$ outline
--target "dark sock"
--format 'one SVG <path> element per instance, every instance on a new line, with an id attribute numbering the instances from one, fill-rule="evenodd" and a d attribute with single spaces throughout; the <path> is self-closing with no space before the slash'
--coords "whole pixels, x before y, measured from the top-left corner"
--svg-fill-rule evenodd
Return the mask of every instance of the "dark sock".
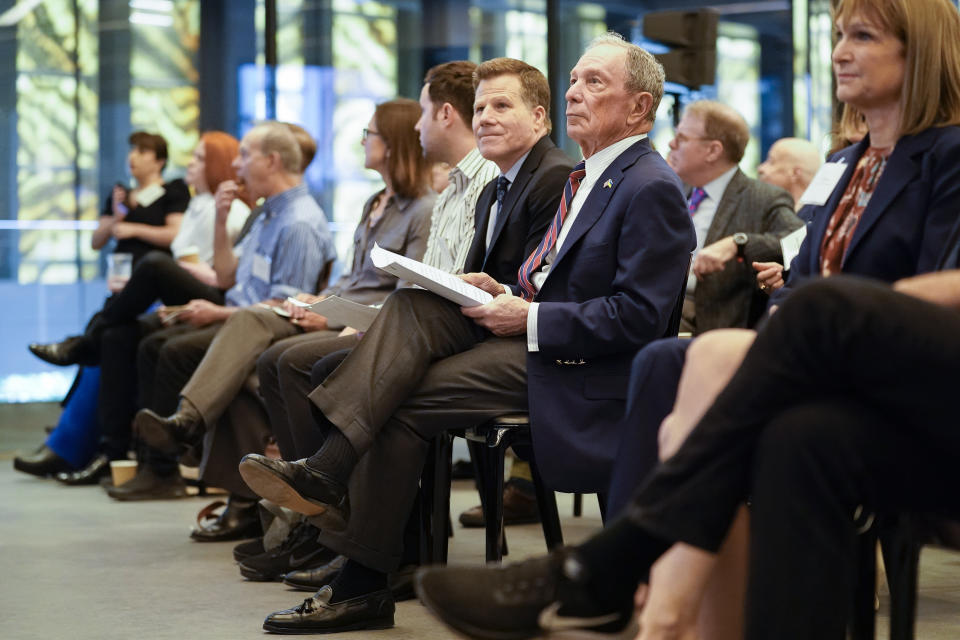
<path id="1" fill-rule="evenodd" d="M 597 602 L 619 602 L 625 600 L 631 601 L 639 583 L 647 580 L 651 565 L 673 544 L 652 535 L 627 518 L 621 518 L 575 549 L 576 556 L 586 570 L 586 579 Z"/>
<path id="2" fill-rule="evenodd" d="M 350 475 L 358 460 L 357 454 L 350 442 L 338 428 L 331 428 L 323 445 L 318 452 L 306 460 L 306 465 L 312 469 L 325 474 L 344 485 L 348 482 Z"/>
<path id="3" fill-rule="evenodd" d="M 378 591 L 387 589 L 387 574 L 367 567 L 349 558 L 344 566 L 330 585 L 334 591 L 330 603 L 335 603 L 372 593 Z"/>

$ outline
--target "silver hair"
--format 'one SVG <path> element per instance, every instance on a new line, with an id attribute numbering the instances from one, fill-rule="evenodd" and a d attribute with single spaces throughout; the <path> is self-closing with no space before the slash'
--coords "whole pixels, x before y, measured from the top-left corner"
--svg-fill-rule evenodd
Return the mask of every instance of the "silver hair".
<path id="1" fill-rule="evenodd" d="M 274 121 L 263 121 L 256 124 L 251 131 L 258 138 L 261 152 L 265 155 L 275 152 L 279 155 L 284 170 L 289 173 L 298 174 L 302 173 L 302 153 L 299 145 L 294 135 L 285 124 Z"/>
<path id="2" fill-rule="evenodd" d="M 586 46 L 586 51 L 601 45 L 610 45 L 626 49 L 627 90 L 634 94 L 644 92 L 650 93 L 653 98 L 650 112 L 647 117 L 650 122 L 654 121 L 664 91 L 665 73 L 662 65 L 646 50 L 624 39 L 620 34 L 610 31 L 595 38 Z"/>

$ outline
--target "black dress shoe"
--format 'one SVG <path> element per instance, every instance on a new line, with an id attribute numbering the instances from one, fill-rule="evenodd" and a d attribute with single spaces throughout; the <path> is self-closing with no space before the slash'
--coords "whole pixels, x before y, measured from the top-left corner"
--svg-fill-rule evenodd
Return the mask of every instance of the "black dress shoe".
<path id="1" fill-rule="evenodd" d="M 13 465 L 16 470 L 37 476 L 43 477 L 50 476 L 65 471 L 69 471 L 73 469 L 72 465 L 58 455 L 46 445 L 42 445 L 37 451 L 32 454 L 24 456 L 18 456 L 14 458 Z"/>
<path id="2" fill-rule="evenodd" d="M 42 360 L 57 366 L 66 366 L 78 364 L 91 365 L 97 365 L 93 347 L 84 336 L 74 336 L 57 343 L 32 343 L 28 345 L 29 351 Z"/>
<path id="3" fill-rule="evenodd" d="M 55 477 L 58 481 L 70 486 L 89 485 L 94 485 L 99 483 L 101 478 L 109 476 L 111 472 L 110 467 L 110 458 L 104 454 L 98 454 L 94 459 L 81 469 L 76 471 L 63 472 L 57 473 Z"/>
<path id="4" fill-rule="evenodd" d="M 246 506 L 237 507 L 235 501 L 228 499 L 226 507 L 212 522 L 204 523 L 202 517 L 198 519 L 198 526 L 191 531 L 190 538 L 200 542 L 213 542 L 228 541 L 262 536 L 263 532 L 259 515 L 258 506 L 256 502 Z"/>
<path id="5" fill-rule="evenodd" d="M 239 544 L 234 547 L 232 552 L 235 562 L 241 562 L 248 558 L 265 553 L 264 540 L 262 536 L 255 539 L 246 541 Z"/>
<path id="6" fill-rule="evenodd" d="M 186 497 L 186 484 L 178 472 L 168 476 L 161 476 L 156 474 L 149 465 L 141 465 L 135 477 L 119 486 L 110 485 L 106 489 L 107 494 L 116 500 L 125 501 L 172 499 Z"/>
<path id="7" fill-rule="evenodd" d="M 316 591 L 325 586 L 329 585 L 347 562 L 346 556 L 338 555 L 328 563 L 309 569 L 302 569 L 289 572 L 283 576 L 283 583 L 297 590 L 306 591 Z"/>
<path id="8" fill-rule="evenodd" d="M 587 570 L 570 550 L 560 549 L 548 555 L 505 567 L 463 567 L 429 568 L 418 570 L 415 579 L 416 592 L 423 604 L 446 624 L 468 637 L 495 640 L 519 640 L 563 629 L 610 633 L 624 629 L 631 620 L 633 609 L 633 593 L 626 593 L 617 602 L 595 601 L 587 584 Z"/>
<path id="9" fill-rule="evenodd" d="M 147 444 L 166 454 L 174 455 L 181 454 L 201 443 L 205 432 L 203 419 L 195 410 L 187 409 L 187 403 L 181 403 L 181 408 L 171 416 L 165 417 L 161 416 L 149 409 L 142 409 L 136 414 L 133 425 L 134 434 Z"/>
<path id="10" fill-rule="evenodd" d="M 345 486 L 322 473 L 307 467 L 304 460 L 290 462 L 272 459 L 259 454 L 247 454 L 242 459 L 239 467 L 241 475 L 248 486 L 259 495 L 279 505 L 309 516 L 319 516 L 319 526 L 323 529 L 333 531 L 344 531 L 349 515 L 349 504 Z"/>
<path id="11" fill-rule="evenodd" d="M 347 561 L 345 556 L 339 555 L 328 563 L 312 569 L 303 569 L 287 573 L 283 579 L 283 583 L 297 590 L 306 591 L 316 591 L 332 583 Z M 408 565 L 388 574 L 388 587 L 396 603 L 416 598 L 413 585 L 413 578 L 417 565 Z"/>
<path id="12" fill-rule="evenodd" d="M 333 559 L 336 554 L 322 545 L 318 539 L 320 531 L 314 526 L 304 521 L 296 525 L 280 545 L 261 554 L 247 558 L 239 563 L 239 569 L 242 576 L 252 581 L 280 581 L 286 573 L 300 569 L 316 567 L 327 563 Z"/>
<path id="13" fill-rule="evenodd" d="M 336 603 L 330 604 L 333 593 L 332 587 L 326 586 L 295 608 L 272 613 L 264 621 L 263 630 L 284 634 L 323 633 L 332 633 L 356 630 L 388 629 L 394 626 L 395 605 L 389 590 L 382 590 Z"/>

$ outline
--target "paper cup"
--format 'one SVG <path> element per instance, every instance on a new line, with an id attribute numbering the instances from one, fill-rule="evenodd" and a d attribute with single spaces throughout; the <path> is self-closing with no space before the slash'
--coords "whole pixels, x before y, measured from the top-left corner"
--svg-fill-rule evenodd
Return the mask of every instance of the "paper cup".
<path id="1" fill-rule="evenodd" d="M 133 460 L 115 460 L 110 463 L 113 484 L 115 487 L 120 486 L 125 483 L 134 478 L 137 472 L 137 462 Z"/>

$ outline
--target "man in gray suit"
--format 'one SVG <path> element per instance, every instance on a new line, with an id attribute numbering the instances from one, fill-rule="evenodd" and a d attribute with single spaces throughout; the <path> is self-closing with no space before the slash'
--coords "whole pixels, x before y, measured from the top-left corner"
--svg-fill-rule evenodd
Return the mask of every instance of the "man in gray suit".
<path id="1" fill-rule="evenodd" d="M 713 101 L 698 101 L 687 106 L 670 145 L 668 162 L 684 182 L 692 187 L 687 202 L 697 234 L 697 246 L 689 277 L 681 330 L 696 333 L 723 327 L 751 327 L 765 308 L 766 296 L 757 289 L 752 262 L 782 261 L 779 239 L 804 224 L 793 212 L 793 199 L 785 190 L 747 177 L 737 168 L 749 140 L 749 129 L 743 118 L 729 106 Z"/>

